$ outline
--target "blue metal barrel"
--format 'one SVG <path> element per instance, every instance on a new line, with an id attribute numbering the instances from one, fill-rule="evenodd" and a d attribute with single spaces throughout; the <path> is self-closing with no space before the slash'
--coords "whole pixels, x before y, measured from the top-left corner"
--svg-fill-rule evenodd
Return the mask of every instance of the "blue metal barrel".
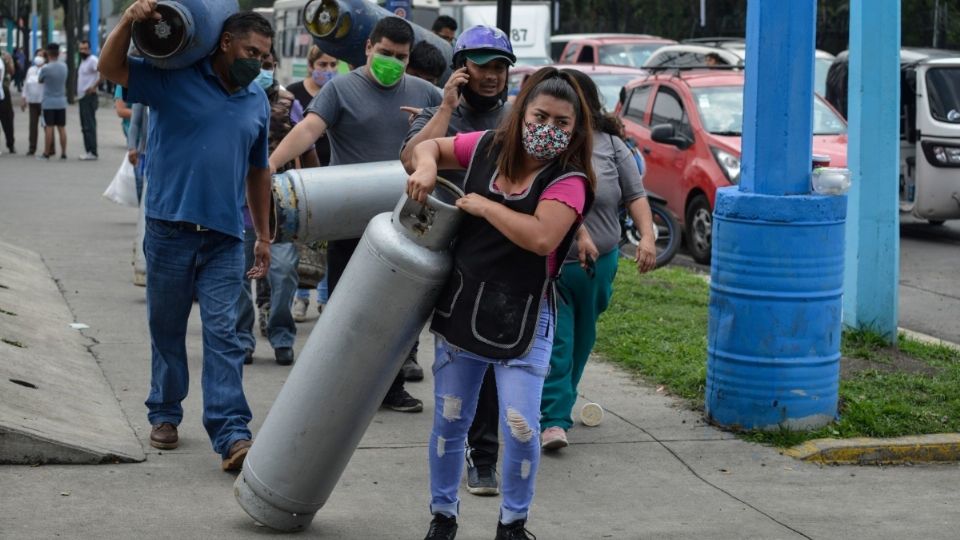
<path id="1" fill-rule="evenodd" d="M 846 196 L 773 196 L 742 192 L 735 187 L 718 190 L 714 218 L 705 413 L 712 422 L 731 428 L 771 430 L 780 428 L 807 429 L 825 425 L 837 416 L 844 260 L 844 223 L 846 212 Z"/>
<path id="2" fill-rule="evenodd" d="M 134 23 L 132 33 L 133 43 L 150 63 L 161 69 L 178 69 L 190 66 L 213 52 L 218 45 L 223 25 L 228 17 L 239 11 L 238 0 L 159 0 L 156 10 L 161 14 L 161 19 Z"/>
<path id="3" fill-rule="evenodd" d="M 306 30 L 315 37 L 315 43 L 325 52 L 356 67 L 366 63 L 366 42 L 374 26 L 384 17 L 395 16 L 391 12 L 368 0 L 310 0 L 303 10 L 304 23 Z M 448 65 L 452 63 L 452 46 L 431 31 L 411 22 L 415 37 L 415 43 L 425 40 L 439 49 L 444 56 Z"/>

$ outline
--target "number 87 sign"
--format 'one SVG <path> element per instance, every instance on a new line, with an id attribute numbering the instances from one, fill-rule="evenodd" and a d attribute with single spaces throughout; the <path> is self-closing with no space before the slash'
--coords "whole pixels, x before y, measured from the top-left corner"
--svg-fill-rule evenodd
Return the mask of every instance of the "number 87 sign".
<path id="1" fill-rule="evenodd" d="M 532 33 L 526 28 L 522 27 L 511 27 L 510 38 L 512 44 L 521 45 L 530 45 L 533 41 Z"/>

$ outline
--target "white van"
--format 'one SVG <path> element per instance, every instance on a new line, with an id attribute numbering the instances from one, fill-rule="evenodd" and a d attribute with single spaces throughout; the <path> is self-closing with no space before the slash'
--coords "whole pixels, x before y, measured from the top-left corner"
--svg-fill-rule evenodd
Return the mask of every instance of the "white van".
<path id="1" fill-rule="evenodd" d="M 960 219 L 960 52 L 931 49 L 905 48 L 901 50 L 900 153 L 900 211 L 938 226 L 947 220 Z M 828 75 L 827 86 L 827 98 L 846 116 L 847 68 L 847 51 L 839 54 Z"/>
<path id="2" fill-rule="evenodd" d="M 553 63 L 550 53 L 551 23 L 550 1 L 541 2 L 514 2 L 511 11 L 511 43 L 519 65 L 545 65 Z M 497 6 L 495 1 L 467 1 L 441 2 L 440 14 L 450 16 L 458 22 L 458 34 L 467 28 L 477 25 L 497 26 Z"/>

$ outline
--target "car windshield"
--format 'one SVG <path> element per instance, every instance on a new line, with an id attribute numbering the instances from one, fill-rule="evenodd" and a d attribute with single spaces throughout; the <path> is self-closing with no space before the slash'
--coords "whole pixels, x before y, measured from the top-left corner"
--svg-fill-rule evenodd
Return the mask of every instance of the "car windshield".
<path id="1" fill-rule="evenodd" d="M 960 123 L 960 68 L 951 67 L 949 68 L 931 68 L 926 75 L 926 82 L 928 89 L 930 110 L 933 117 L 939 121 L 954 123 Z"/>
<path id="2" fill-rule="evenodd" d="M 828 58 L 815 58 L 815 69 L 814 73 L 815 85 L 814 90 L 821 96 L 826 96 L 827 74 L 831 65 L 832 65 L 833 60 Z"/>
<path id="3" fill-rule="evenodd" d="M 740 136 L 742 132 L 743 110 L 743 86 L 730 86 L 728 87 L 711 87 L 694 89 L 693 92 L 703 125 L 708 132 L 718 135 Z M 813 135 L 838 135 L 846 132 L 846 126 L 836 113 L 832 110 L 819 98 L 815 97 L 813 112 Z"/>
<path id="4" fill-rule="evenodd" d="M 618 101 L 621 88 L 636 77 L 636 75 L 628 74 L 591 74 L 590 76 L 597 86 L 600 94 L 601 105 L 608 111 L 613 111 Z"/>
<path id="5" fill-rule="evenodd" d="M 654 51 L 665 45 L 662 43 L 630 43 L 626 44 L 618 44 L 604 45 L 599 47 L 599 64 L 620 65 L 635 67 L 641 67 Z"/>

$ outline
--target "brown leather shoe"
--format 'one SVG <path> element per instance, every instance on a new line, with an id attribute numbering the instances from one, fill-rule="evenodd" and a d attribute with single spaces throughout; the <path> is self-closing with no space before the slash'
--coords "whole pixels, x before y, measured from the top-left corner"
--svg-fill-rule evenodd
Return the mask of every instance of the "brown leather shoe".
<path id="1" fill-rule="evenodd" d="M 252 441 L 248 440 L 236 440 L 230 448 L 227 459 L 226 457 L 222 462 L 222 471 L 237 471 L 241 470 L 244 461 L 249 449 L 252 445 Z"/>
<path id="2" fill-rule="evenodd" d="M 171 423 L 165 422 L 152 426 L 150 437 L 150 446 L 164 450 L 171 450 L 177 448 L 179 441 L 177 427 Z"/>

